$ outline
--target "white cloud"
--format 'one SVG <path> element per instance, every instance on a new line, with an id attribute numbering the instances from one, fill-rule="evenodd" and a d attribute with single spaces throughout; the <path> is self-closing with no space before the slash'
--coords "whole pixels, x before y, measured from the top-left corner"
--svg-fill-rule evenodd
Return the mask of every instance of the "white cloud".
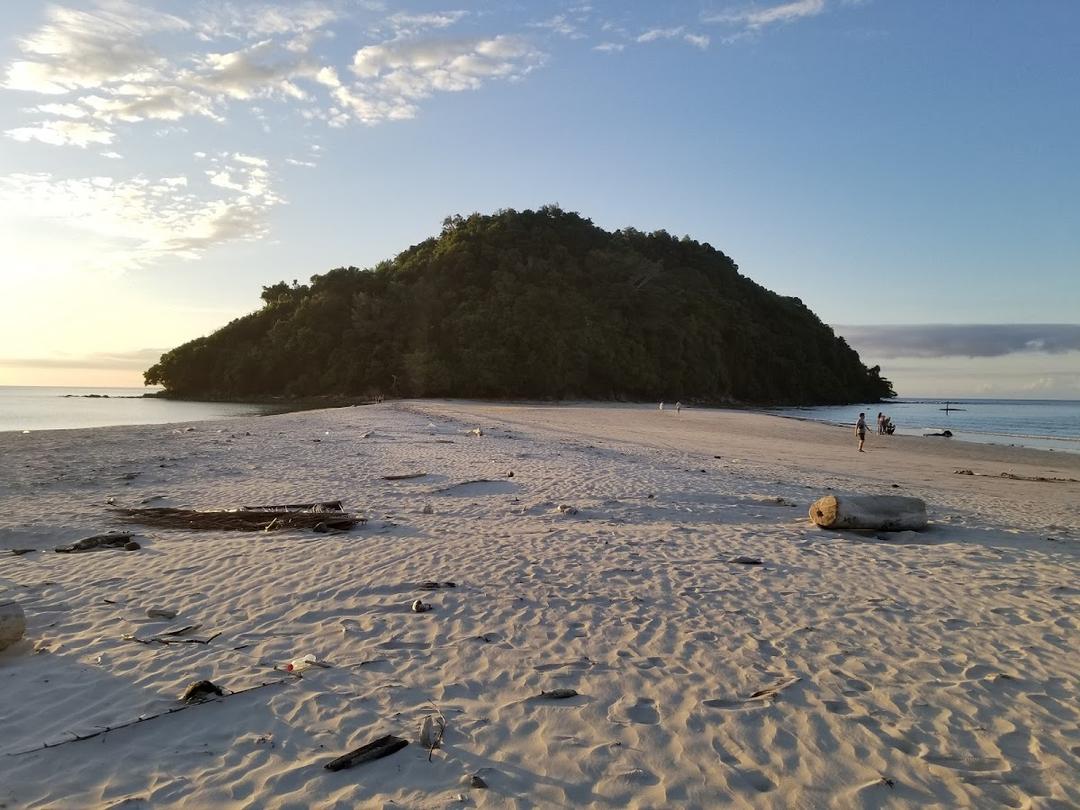
<path id="1" fill-rule="evenodd" d="M 449 29 L 468 15 L 460 10 L 418 14 L 382 12 L 383 41 L 363 47 L 346 46 L 353 57 L 350 65 L 333 59 L 342 49 L 325 47 L 337 32 L 328 27 L 348 10 L 379 5 L 352 0 L 266 3 L 240 2 L 173 4 L 187 19 L 151 10 L 132 0 L 85 0 L 85 7 L 49 6 L 38 29 L 16 41 L 17 56 L 0 70 L 3 87 L 37 96 L 20 111 L 27 118 L 2 133 L 13 140 L 83 148 L 99 146 L 97 159 L 122 160 L 121 151 L 111 151 L 123 134 L 169 138 L 201 131 L 183 126 L 192 117 L 226 124 L 235 108 L 244 107 L 267 132 L 282 111 L 338 127 L 358 121 L 369 125 L 416 116 L 422 101 L 436 93 L 477 89 L 495 80 L 518 80 L 543 63 L 546 56 L 524 36 L 494 34 L 467 38 L 422 38 L 421 33 Z M 73 261 L 112 272 L 149 265 L 169 256 L 191 258 L 224 241 L 259 238 L 267 232 L 268 212 L 284 201 L 274 192 L 269 160 L 240 151 L 209 153 L 183 151 L 199 168 L 187 174 L 153 179 L 143 175 L 67 177 L 44 173 L 0 175 L 0 219 L 42 220 L 64 233 Z M 282 158 L 289 166 L 315 167 L 314 160 Z M 140 129 L 148 121 L 158 126 Z"/>
<path id="2" fill-rule="evenodd" d="M 52 94 L 59 94 L 78 89 L 95 88 L 118 78 L 144 79 L 162 65 L 163 59 L 143 41 L 147 35 L 160 32 L 186 30 L 190 25 L 178 17 L 161 13 L 121 0 L 100 3 L 92 12 L 56 6 L 49 9 L 46 24 L 35 33 L 19 41 L 20 51 L 29 58 L 14 62 L 9 68 L 4 86 L 11 89 Z"/>
<path id="3" fill-rule="evenodd" d="M 579 30 L 578 23 L 574 21 L 566 14 L 556 14 L 548 19 L 530 24 L 530 27 L 545 29 L 557 34 L 574 39 L 584 38 L 585 35 Z"/>
<path id="4" fill-rule="evenodd" d="M 229 182 L 210 183 L 235 193 L 214 197 L 210 189 L 191 190 L 186 175 L 151 179 L 141 175 L 119 180 L 104 175 L 65 179 L 46 173 L 19 173 L 0 177 L 0 217 L 42 218 L 67 228 L 96 249 L 86 252 L 84 269 L 114 273 L 151 264 L 167 256 L 194 259 L 212 246 L 230 241 L 259 239 L 268 232 L 267 213 L 283 200 L 270 189 L 268 170 L 259 166 L 233 161 L 219 173 Z"/>
<path id="5" fill-rule="evenodd" d="M 683 39 L 688 43 L 698 48 L 703 50 L 707 49 L 710 43 L 710 39 L 708 35 L 701 35 L 689 33 L 684 35 Z"/>
<path id="6" fill-rule="evenodd" d="M 793 0 L 789 2 L 762 8 L 755 6 L 707 16 L 703 18 L 705 22 L 735 24 L 754 30 L 760 29 L 773 24 L 793 22 L 797 20 L 818 15 L 826 10 L 826 0 Z"/>
<path id="7" fill-rule="evenodd" d="M 99 121 L 109 124 L 119 121 L 133 123 L 149 120 L 177 121 L 191 115 L 200 115 L 220 122 L 225 119 L 214 109 L 212 98 L 195 90 L 169 84 L 142 84 L 126 83 L 109 90 L 107 96 L 94 94 L 81 97 L 79 101 Z"/>
<path id="8" fill-rule="evenodd" d="M 383 18 L 382 28 L 392 32 L 391 39 L 356 50 L 353 62 L 354 78 L 343 82 L 337 68 L 319 53 L 318 43 L 334 34 L 325 28 L 340 18 L 341 3 L 249 4 L 232 3 L 196 7 L 192 21 L 156 12 L 145 12 L 127 0 L 98 0 L 87 11 L 54 6 L 41 29 L 19 41 L 21 56 L 7 70 L 6 87 L 49 95 L 70 95 L 63 103 L 43 103 L 31 111 L 51 119 L 7 130 L 8 137 L 57 145 L 113 142 L 117 124 L 149 121 L 178 122 L 191 116 L 226 122 L 231 104 L 270 100 L 290 104 L 305 118 L 342 126 L 356 120 L 370 124 L 416 116 L 419 101 L 434 93 L 478 88 L 490 79 L 518 79 L 543 62 L 543 55 L 522 37 L 506 35 L 466 39 L 412 39 L 422 31 L 451 27 L 467 15 L 461 10 L 414 14 L 398 12 Z M 268 110 L 251 106 L 250 111 L 269 127 Z M 81 127 L 55 120 L 62 117 L 85 122 Z"/>
<path id="9" fill-rule="evenodd" d="M 260 39 L 268 36 L 300 34 L 322 29 L 339 18 L 338 10 L 328 5 L 316 2 L 295 2 L 289 5 L 223 3 L 207 12 L 200 19 L 197 26 L 199 36 L 207 40 L 220 38 L 249 39 Z"/>
<path id="10" fill-rule="evenodd" d="M 544 62 L 544 55 L 522 37 L 500 35 L 487 39 L 441 40 L 384 43 L 359 49 L 354 56 L 352 70 L 358 81 L 351 87 L 338 83 L 334 91 L 335 99 L 362 121 L 371 123 L 386 119 L 411 118 L 416 112 L 415 101 L 429 96 L 438 91 L 452 92 L 478 88 L 491 79 L 519 79 Z"/>
<path id="11" fill-rule="evenodd" d="M 601 52 L 612 53 L 620 52 L 625 49 L 625 45 L 621 43 L 618 43 L 607 41 L 600 43 L 593 47 L 593 50 Z"/>
<path id="12" fill-rule="evenodd" d="M 393 34 L 394 38 L 401 39 L 416 37 L 427 31 L 447 28 L 456 24 L 470 13 L 464 10 L 453 10 L 441 12 L 415 14 L 403 12 L 398 12 L 391 15 L 385 21 Z"/>
<path id="13" fill-rule="evenodd" d="M 34 126 L 13 128 L 4 132 L 8 137 L 21 142 L 37 141 L 52 145 L 71 145 L 84 148 L 91 144 L 110 144 L 114 138 L 113 132 L 82 121 L 60 120 L 51 120 L 42 122 Z"/>
<path id="14" fill-rule="evenodd" d="M 646 43 L 660 40 L 677 38 L 684 33 L 684 26 L 668 28 L 654 28 L 646 31 L 636 38 L 637 43 Z"/>
<path id="15" fill-rule="evenodd" d="M 86 117 L 87 113 L 84 109 L 74 104 L 49 103 L 37 106 L 36 111 L 50 115 L 60 116 L 77 119 Z"/>

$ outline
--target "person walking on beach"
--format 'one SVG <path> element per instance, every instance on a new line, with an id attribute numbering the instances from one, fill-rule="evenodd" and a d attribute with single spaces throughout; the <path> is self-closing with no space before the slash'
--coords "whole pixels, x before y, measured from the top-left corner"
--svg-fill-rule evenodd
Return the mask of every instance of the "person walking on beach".
<path id="1" fill-rule="evenodd" d="M 682 408 L 681 401 L 677 401 L 675 405 L 676 410 L 677 414 L 680 414 Z"/>
<path id="2" fill-rule="evenodd" d="M 855 428 L 855 433 L 858 438 L 858 452 L 864 452 L 864 445 L 867 429 L 867 425 L 865 419 L 865 413 L 860 412 Z"/>

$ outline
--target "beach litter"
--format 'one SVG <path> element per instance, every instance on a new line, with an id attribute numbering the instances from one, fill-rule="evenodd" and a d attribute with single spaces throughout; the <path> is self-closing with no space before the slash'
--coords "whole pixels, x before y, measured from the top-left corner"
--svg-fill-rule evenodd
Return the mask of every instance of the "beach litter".
<path id="1" fill-rule="evenodd" d="M 750 700 L 771 698 L 776 696 L 783 690 L 802 680 L 800 676 L 795 676 L 787 680 L 772 686 L 753 692 L 749 697 Z"/>
<path id="2" fill-rule="evenodd" d="M 440 747 L 446 728 L 446 717 L 440 712 L 433 714 L 426 715 L 421 722 L 418 731 L 418 743 L 428 751 L 428 760 L 431 760 L 434 749 Z"/>
<path id="3" fill-rule="evenodd" d="M 283 669 L 288 672 L 297 673 L 313 668 L 331 668 L 330 664 L 319 660 L 314 654 L 309 653 L 301 657 L 296 658 L 284 665 Z"/>
<path id="4" fill-rule="evenodd" d="M 429 603 L 424 603 L 422 600 L 418 599 L 411 604 L 411 609 L 413 613 L 422 613 L 430 611 L 433 606 Z"/>
<path id="5" fill-rule="evenodd" d="M 409 744 L 407 740 L 391 735 L 386 735 L 325 763 L 324 768 L 331 771 L 337 771 L 353 767 L 353 766 L 385 757 L 400 750 Z"/>

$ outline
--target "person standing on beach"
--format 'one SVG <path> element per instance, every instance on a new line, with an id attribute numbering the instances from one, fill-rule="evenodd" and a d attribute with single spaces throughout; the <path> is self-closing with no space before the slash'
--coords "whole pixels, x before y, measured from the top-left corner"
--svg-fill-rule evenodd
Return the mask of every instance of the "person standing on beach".
<path id="1" fill-rule="evenodd" d="M 865 419 L 865 413 L 860 412 L 855 428 L 855 433 L 858 438 L 858 452 L 864 452 L 864 445 L 867 429 L 867 425 Z"/>
<path id="2" fill-rule="evenodd" d="M 884 435 L 884 422 L 885 418 L 883 413 L 879 412 L 877 416 L 877 431 L 878 435 Z"/>

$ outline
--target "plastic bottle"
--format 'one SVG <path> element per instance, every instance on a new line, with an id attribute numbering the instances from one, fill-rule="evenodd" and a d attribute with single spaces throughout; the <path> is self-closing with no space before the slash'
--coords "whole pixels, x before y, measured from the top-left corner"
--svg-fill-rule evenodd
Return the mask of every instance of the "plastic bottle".
<path id="1" fill-rule="evenodd" d="M 317 657 L 313 654 L 308 654 L 302 657 L 294 659 L 285 666 L 285 670 L 289 672 L 299 672 L 315 666 L 317 662 Z"/>

